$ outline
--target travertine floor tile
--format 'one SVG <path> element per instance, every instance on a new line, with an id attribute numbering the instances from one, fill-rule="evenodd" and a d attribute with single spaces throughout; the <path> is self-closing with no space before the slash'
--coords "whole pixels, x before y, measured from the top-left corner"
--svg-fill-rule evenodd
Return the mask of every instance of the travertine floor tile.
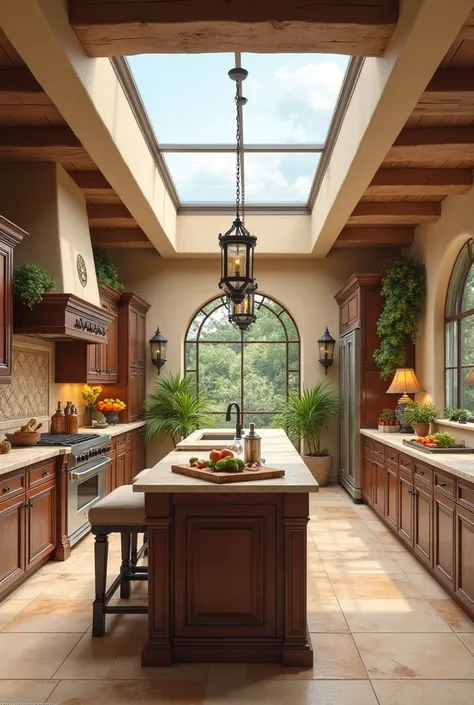
<path id="1" fill-rule="evenodd" d="M 378 705 L 369 681 L 311 681 L 310 680 L 270 680 L 254 683 L 242 683 L 242 681 L 233 681 L 213 680 L 208 683 L 204 705 L 374 705 Z"/>
<path id="2" fill-rule="evenodd" d="M 0 633 L 0 679 L 50 679 L 81 637 L 81 634 L 64 634 Z"/>
<path id="3" fill-rule="evenodd" d="M 308 527 L 309 531 L 312 534 L 332 532 L 366 532 L 367 528 L 365 522 L 359 519 L 325 519 L 315 518 L 309 522 Z"/>
<path id="4" fill-rule="evenodd" d="M 389 599 L 404 598 L 421 599 L 422 595 L 407 576 L 401 574 L 391 575 L 381 575 L 335 574 L 331 573 L 329 578 L 337 598 L 360 598 L 364 599 L 379 598 Z"/>
<path id="5" fill-rule="evenodd" d="M 407 573 L 407 575 L 412 582 L 418 589 L 423 596 L 428 599 L 450 599 L 448 593 L 442 588 L 438 582 L 427 573 Z"/>
<path id="6" fill-rule="evenodd" d="M 462 609 L 452 599 L 434 599 L 436 600 L 428 600 L 432 606 L 451 628 L 455 632 L 474 632 L 474 623 Z"/>
<path id="7" fill-rule="evenodd" d="M 318 551 L 343 550 L 367 551 L 379 549 L 379 544 L 377 539 L 373 533 L 368 530 L 364 532 L 354 532 L 350 531 L 344 532 L 321 532 L 313 534 L 313 539 Z"/>
<path id="8" fill-rule="evenodd" d="M 377 536 L 379 543 L 383 545 L 388 551 L 396 553 L 397 552 L 405 552 L 406 550 L 402 542 L 399 540 L 390 532 L 382 533 L 384 532 L 378 532 Z"/>
<path id="9" fill-rule="evenodd" d="M 365 526 L 371 531 L 375 533 L 388 533 L 389 529 L 380 521 L 376 520 L 370 520 L 370 519 L 365 522 Z"/>
<path id="10" fill-rule="evenodd" d="M 317 551 L 314 553 L 309 553 L 307 557 L 307 575 L 310 580 L 315 576 L 326 576 L 326 571 Z"/>
<path id="11" fill-rule="evenodd" d="M 132 705 L 185 705 L 203 705 L 206 682 L 157 680 L 135 681 L 63 680 L 59 684 L 51 696 L 53 702 L 58 705 Z"/>
<path id="12" fill-rule="evenodd" d="M 151 667 L 143 668 L 141 665 L 141 649 L 144 639 L 133 654 L 119 656 L 114 663 L 107 677 L 109 680 L 133 680 L 131 679 L 156 680 L 199 681 L 206 681 L 209 673 L 209 664 L 174 664 L 169 667 Z"/>
<path id="13" fill-rule="evenodd" d="M 385 550 L 381 549 L 380 551 L 367 551 L 363 552 L 353 551 L 320 551 L 319 555 L 328 574 L 360 574 L 364 575 L 379 574 L 404 574 L 399 566 L 388 554 Z"/>
<path id="14" fill-rule="evenodd" d="M 62 574 L 56 577 L 56 580 L 42 590 L 41 597 L 46 600 L 55 599 L 59 598 L 64 600 L 71 599 L 79 599 L 83 600 L 88 599 L 92 600 L 95 596 L 94 577 L 93 573 L 89 574 Z M 117 576 L 117 573 L 108 575 L 107 584 L 110 585 Z"/>
<path id="15" fill-rule="evenodd" d="M 458 636 L 459 638 L 471 652 L 474 656 L 474 635 L 470 633 L 459 633 Z"/>
<path id="16" fill-rule="evenodd" d="M 64 565 L 63 574 L 79 574 L 94 575 L 94 564 L 93 553 L 89 552 L 85 552 L 69 565 L 67 561 Z M 120 551 L 109 551 L 108 556 L 108 572 L 118 574 L 121 562 L 121 555 Z"/>
<path id="17" fill-rule="evenodd" d="M 105 679 L 110 670 L 118 657 L 139 653 L 144 642 L 144 637 L 122 633 L 107 633 L 104 637 L 94 638 L 89 630 L 81 638 L 54 675 L 57 679 Z"/>
<path id="18" fill-rule="evenodd" d="M 335 597 L 331 583 L 326 575 L 309 575 L 307 582 L 307 597 L 308 605 L 315 599 L 319 599 L 327 597 Z"/>
<path id="19" fill-rule="evenodd" d="M 450 632 L 449 627 L 426 600 L 420 599 L 355 599 L 351 598 L 339 600 L 351 632 L 398 632 L 425 633 Z"/>
<path id="20" fill-rule="evenodd" d="M 40 597 L 33 601 L 5 627 L 4 631 L 11 632 L 53 632 L 57 633 L 68 632 L 83 633 L 92 622 L 92 605 L 90 600 L 45 600 Z"/>
<path id="21" fill-rule="evenodd" d="M 392 634 L 358 633 L 353 636 L 365 666 L 371 679 L 474 679 L 474 657 L 455 634 Z"/>
<path id="22" fill-rule="evenodd" d="M 14 592 L 9 595 L 9 599 L 22 599 L 20 600 L 29 599 L 33 599 L 39 596 L 46 588 L 54 583 L 58 576 L 47 574 L 42 574 L 38 573 L 33 575 L 29 578 L 19 587 Z"/>
<path id="23" fill-rule="evenodd" d="M 308 607 L 308 628 L 311 633 L 343 633 L 349 631 L 346 621 L 338 601 L 334 596 L 329 598 L 323 598 L 318 600 L 313 599 Z"/>
<path id="24" fill-rule="evenodd" d="M 316 520 L 326 519 L 327 520 L 335 519 L 339 520 L 344 519 L 357 519 L 358 516 L 352 507 L 347 505 L 332 507 L 319 506 L 311 508 L 310 518 Z"/>
<path id="25" fill-rule="evenodd" d="M 0 603 L 0 629 L 4 630 L 8 624 L 13 619 L 28 605 L 30 604 L 31 600 L 29 599 L 20 600 L 14 599 L 9 599 Z"/>
<path id="26" fill-rule="evenodd" d="M 48 699 L 58 683 L 58 680 L 2 680 L 0 683 L 0 699 L 2 703 L 18 705 L 20 703 L 41 703 Z"/>
<path id="27" fill-rule="evenodd" d="M 474 698 L 474 681 L 452 680 L 413 680 L 383 681 L 374 681 L 373 686 L 380 705 L 472 705 Z"/>
<path id="28" fill-rule="evenodd" d="M 428 575 L 426 570 L 421 563 L 420 563 L 407 551 L 399 551 L 393 552 L 389 549 L 389 554 L 397 563 L 402 570 L 406 573 L 420 573 Z"/>
<path id="29" fill-rule="evenodd" d="M 312 642 L 314 654 L 313 677 L 319 679 L 365 679 L 368 677 L 364 666 L 361 660 L 354 642 L 353 637 L 349 634 L 314 634 L 312 637 Z"/>

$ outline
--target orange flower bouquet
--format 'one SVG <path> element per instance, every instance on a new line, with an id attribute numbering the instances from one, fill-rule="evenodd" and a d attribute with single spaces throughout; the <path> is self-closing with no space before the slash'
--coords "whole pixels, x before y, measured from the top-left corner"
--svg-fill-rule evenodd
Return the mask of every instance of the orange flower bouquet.
<path id="1" fill-rule="evenodd" d="M 119 413 L 125 409 L 126 409 L 126 404 L 119 399 L 107 398 L 99 401 L 96 406 L 98 411 L 104 414 L 109 424 L 113 425 L 119 423 Z"/>

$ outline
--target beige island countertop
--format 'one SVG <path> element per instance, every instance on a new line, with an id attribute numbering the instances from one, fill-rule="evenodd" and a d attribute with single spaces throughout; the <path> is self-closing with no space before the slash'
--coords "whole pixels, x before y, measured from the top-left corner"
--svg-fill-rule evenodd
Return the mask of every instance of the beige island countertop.
<path id="1" fill-rule="evenodd" d="M 171 472 L 171 465 L 187 463 L 191 455 L 200 455 L 195 451 L 172 451 L 156 465 L 143 474 L 135 481 L 133 488 L 135 492 L 170 493 L 227 493 L 231 492 L 250 493 L 274 492 L 279 493 L 311 493 L 319 491 L 319 485 L 303 461 L 300 455 L 282 429 L 259 429 L 258 433 L 262 436 L 262 456 L 266 462 L 266 466 L 285 470 L 285 476 L 281 478 L 233 483 L 224 485 L 207 482 Z M 205 429 L 210 433 L 226 433 L 229 429 Z M 208 451 L 202 450 L 202 458 L 208 458 Z"/>

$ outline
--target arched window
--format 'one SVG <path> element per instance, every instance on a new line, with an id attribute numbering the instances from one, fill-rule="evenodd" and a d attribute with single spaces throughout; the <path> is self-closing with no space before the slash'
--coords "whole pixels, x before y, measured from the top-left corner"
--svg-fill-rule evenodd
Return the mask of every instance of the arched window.
<path id="1" fill-rule="evenodd" d="M 225 421 L 225 414 L 228 404 L 234 401 L 241 405 L 244 426 L 247 430 L 251 421 L 261 428 L 268 427 L 280 401 L 291 390 L 300 391 L 300 343 L 297 328 L 290 314 L 277 302 L 261 294 L 256 294 L 255 299 L 256 322 L 244 333 L 228 321 L 228 313 L 224 296 L 214 299 L 203 306 L 194 317 L 188 329 L 185 341 L 185 375 L 195 377 L 198 390 L 206 391 L 215 407 L 215 428 L 234 427 L 235 415 L 230 423 Z"/>
<path id="2" fill-rule="evenodd" d="M 446 406 L 453 408 L 463 408 L 469 410 L 474 416 L 474 240 L 470 239 L 463 247 L 455 263 L 449 284 L 446 305 L 445 327 L 446 383 Z"/>

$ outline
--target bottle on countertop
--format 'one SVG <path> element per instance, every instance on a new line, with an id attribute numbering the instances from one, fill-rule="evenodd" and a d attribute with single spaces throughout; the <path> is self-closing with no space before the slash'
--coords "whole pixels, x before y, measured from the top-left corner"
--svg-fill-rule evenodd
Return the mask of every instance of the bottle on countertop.
<path id="1" fill-rule="evenodd" d="M 244 438 L 244 463 L 260 464 L 261 460 L 261 438 L 255 431 L 255 424 L 250 422 L 249 431 Z"/>
<path id="2" fill-rule="evenodd" d="M 60 401 L 58 401 L 58 406 L 56 411 L 53 415 L 51 419 L 51 434 L 59 434 L 66 433 L 66 419 L 65 414 Z"/>
<path id="3" fill-rule="evenodd" d="M 75 405 L 71 405 L 71 409 L 70 414 L 66 417 L 67 423 L 67 432 L 70 434 L 78 434 L 78 420 L 77 409 Z"/>
<path id="4" fill-rule="evenodd" d="M 66 418 L 71 412 L 72 403 L 71 401 L 67 401 L 66 404 L 66 408 L 65 406 L 64 411 Z"/>

